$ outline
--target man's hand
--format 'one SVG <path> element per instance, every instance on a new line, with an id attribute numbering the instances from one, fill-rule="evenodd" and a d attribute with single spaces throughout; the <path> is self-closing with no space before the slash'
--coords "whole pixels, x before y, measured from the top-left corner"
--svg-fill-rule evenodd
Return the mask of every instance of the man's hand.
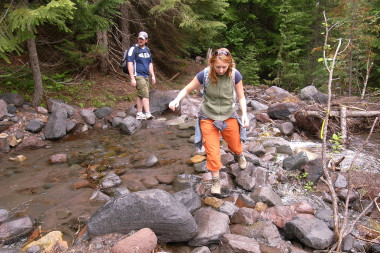
<path id="1" fill-rule="evenodd" d="M 136 84 L 136 80 L 133 76 L 131 79 L 131 86 L 136 87 L 137 83 Z"/>
<path id="2" fill-rule="evenodd" d="M 152 84 L 155 84 L 156 83 L 156 79 L 155 76 L 152 76 Z"/>

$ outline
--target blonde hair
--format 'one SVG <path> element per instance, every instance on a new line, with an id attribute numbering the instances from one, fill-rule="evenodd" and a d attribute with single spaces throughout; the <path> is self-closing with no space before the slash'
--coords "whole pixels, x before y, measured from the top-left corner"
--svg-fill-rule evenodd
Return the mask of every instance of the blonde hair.
<path id="1" fill-rule="evenodd" d="M 212 53 L 212 54 L 209 60 L 208 64 L 210 67 L 209 74 L 209 78 L 214 85 L 216 85 L 218 80 L 218 78 L 216 72 L 214 68 L 215 61 L 218 59 L 224 62 L 229 64 L 228 68 L 226 72 L 227 76 L 231 77 L 232 71 L 232 70 L 235 66 L 235 63 L 231 55 L 230 51 L 226 48 L 221 48 L 216 50 Z"/>

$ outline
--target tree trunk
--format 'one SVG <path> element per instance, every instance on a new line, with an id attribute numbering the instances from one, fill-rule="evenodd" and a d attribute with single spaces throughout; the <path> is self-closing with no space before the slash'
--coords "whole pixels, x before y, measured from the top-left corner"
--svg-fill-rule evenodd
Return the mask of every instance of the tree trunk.
<path id="1" fill-rule="evenodd" d="M 129 48 L 131 43 L 129 33 L 130 35 L 129 18 L 129 10 L 128 5 L 129 4 L 125 3 L 120 6 L 120 10 L 121 16 L 120 22 L 122 42 L 122 47 L 123 51 Z"/>
<path id="2" fill-rule="evenodd" d="M 32 38 L 27 40 L 30 68 L 31 68 L 34 81 L 34 91 L 32 101 L 32 106 L 35 107 L 40 105 L 42 101 L 43 92 L 43 88 L 41 75 L 38 57 L 35 40 L 36 39 Z"/>
<path id="3" fill-rule="evenodd" d="M 97 37 L 98 45 L 102 46 L 103 50 L 104 50 L 100 55 L 100 68 L 103 73 L 108 73 L 109 67 L 109 63 L 108 44 L 107 31 L 98 30 L 97 33 Z"/>

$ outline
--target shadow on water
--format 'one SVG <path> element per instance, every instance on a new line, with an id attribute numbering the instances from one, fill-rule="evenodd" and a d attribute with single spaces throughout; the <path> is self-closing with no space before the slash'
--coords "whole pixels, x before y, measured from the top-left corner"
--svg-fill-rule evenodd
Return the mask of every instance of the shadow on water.
<path id="1" fill-rule="evenodd" d="M 9 211 L 12 216 L 17 217 L 28 215 L 41 225 L 43 231 L 59 230 L 64 233 L 65 238 L 70 244 L 80 225 L 91 216 L 103 203 L 89 199 L 95 190 L 91 188 L 83 188 L 76 190 L 72 189 L 73 184 L 85 178 L 86 166 L 96 164 L 103 167 L 124 170 L 125 174 L 121 175 L 122 183 L 121 187 L 130 187 L 138 183 L 140 188 L 144 186 L 141 182 L 145 179 L 154 177 L 158 175 L 176 175 L 182 173 L 193 173 L 193 168 L 186 164 L 194 150 L 194 144 L 188 141 L 194 130 L 179 130 L 175 127 L 163 129 L 143 129 L 131 136 L 120 134 L 116 129 L 100 130 L 93 130 L 86 133 L 68 136 L 56 142 L 52 142 L 49 148 L 25 151 L 5 155 L 1 157 L 0 180 L 1 189 L 0 194 L 0 207 Z M 67 163 L 61 164 L 49 164 L 50 155 L 65 153 L 68 157 Z M 159 163 L 150 168 L 143 167 L 144 160 L 151 155 L 157 156 Z M 22 162 L 11 161 L 10 158 L 18 155 L 24 155 L 27 159 Z M 171 192 L 171 185 L 160 184 L 156 187 Z"/>

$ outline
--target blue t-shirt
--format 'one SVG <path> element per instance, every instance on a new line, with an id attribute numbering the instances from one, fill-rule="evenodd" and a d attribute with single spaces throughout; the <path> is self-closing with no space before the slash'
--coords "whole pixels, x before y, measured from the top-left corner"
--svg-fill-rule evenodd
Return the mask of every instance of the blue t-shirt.
<path id="1" fill-rule="evenodd" d="M 242 77 L 241 73 L 237 70 L 235 72 L 235 85 L 239 83 L 242 79 Z M 196 76 L 200 84 L 203 84 L 204 76 L 204 70 L 203 70 L 196 75 Z"/>
<path id="2" fill-rule="evenodd" d="M 152 61 L 152 56 L 151 58 L 150 50 L 145 46 L 144 48 L 133 46 L 128 50 L 127 61 L 129 62 L 133 62 L 133 66 L 134 70 L 132 75 L 137 76 L 149 77 L 149 65 Z M 136 54 L 136 50 L 138 50 L 138 54 Z"/>

